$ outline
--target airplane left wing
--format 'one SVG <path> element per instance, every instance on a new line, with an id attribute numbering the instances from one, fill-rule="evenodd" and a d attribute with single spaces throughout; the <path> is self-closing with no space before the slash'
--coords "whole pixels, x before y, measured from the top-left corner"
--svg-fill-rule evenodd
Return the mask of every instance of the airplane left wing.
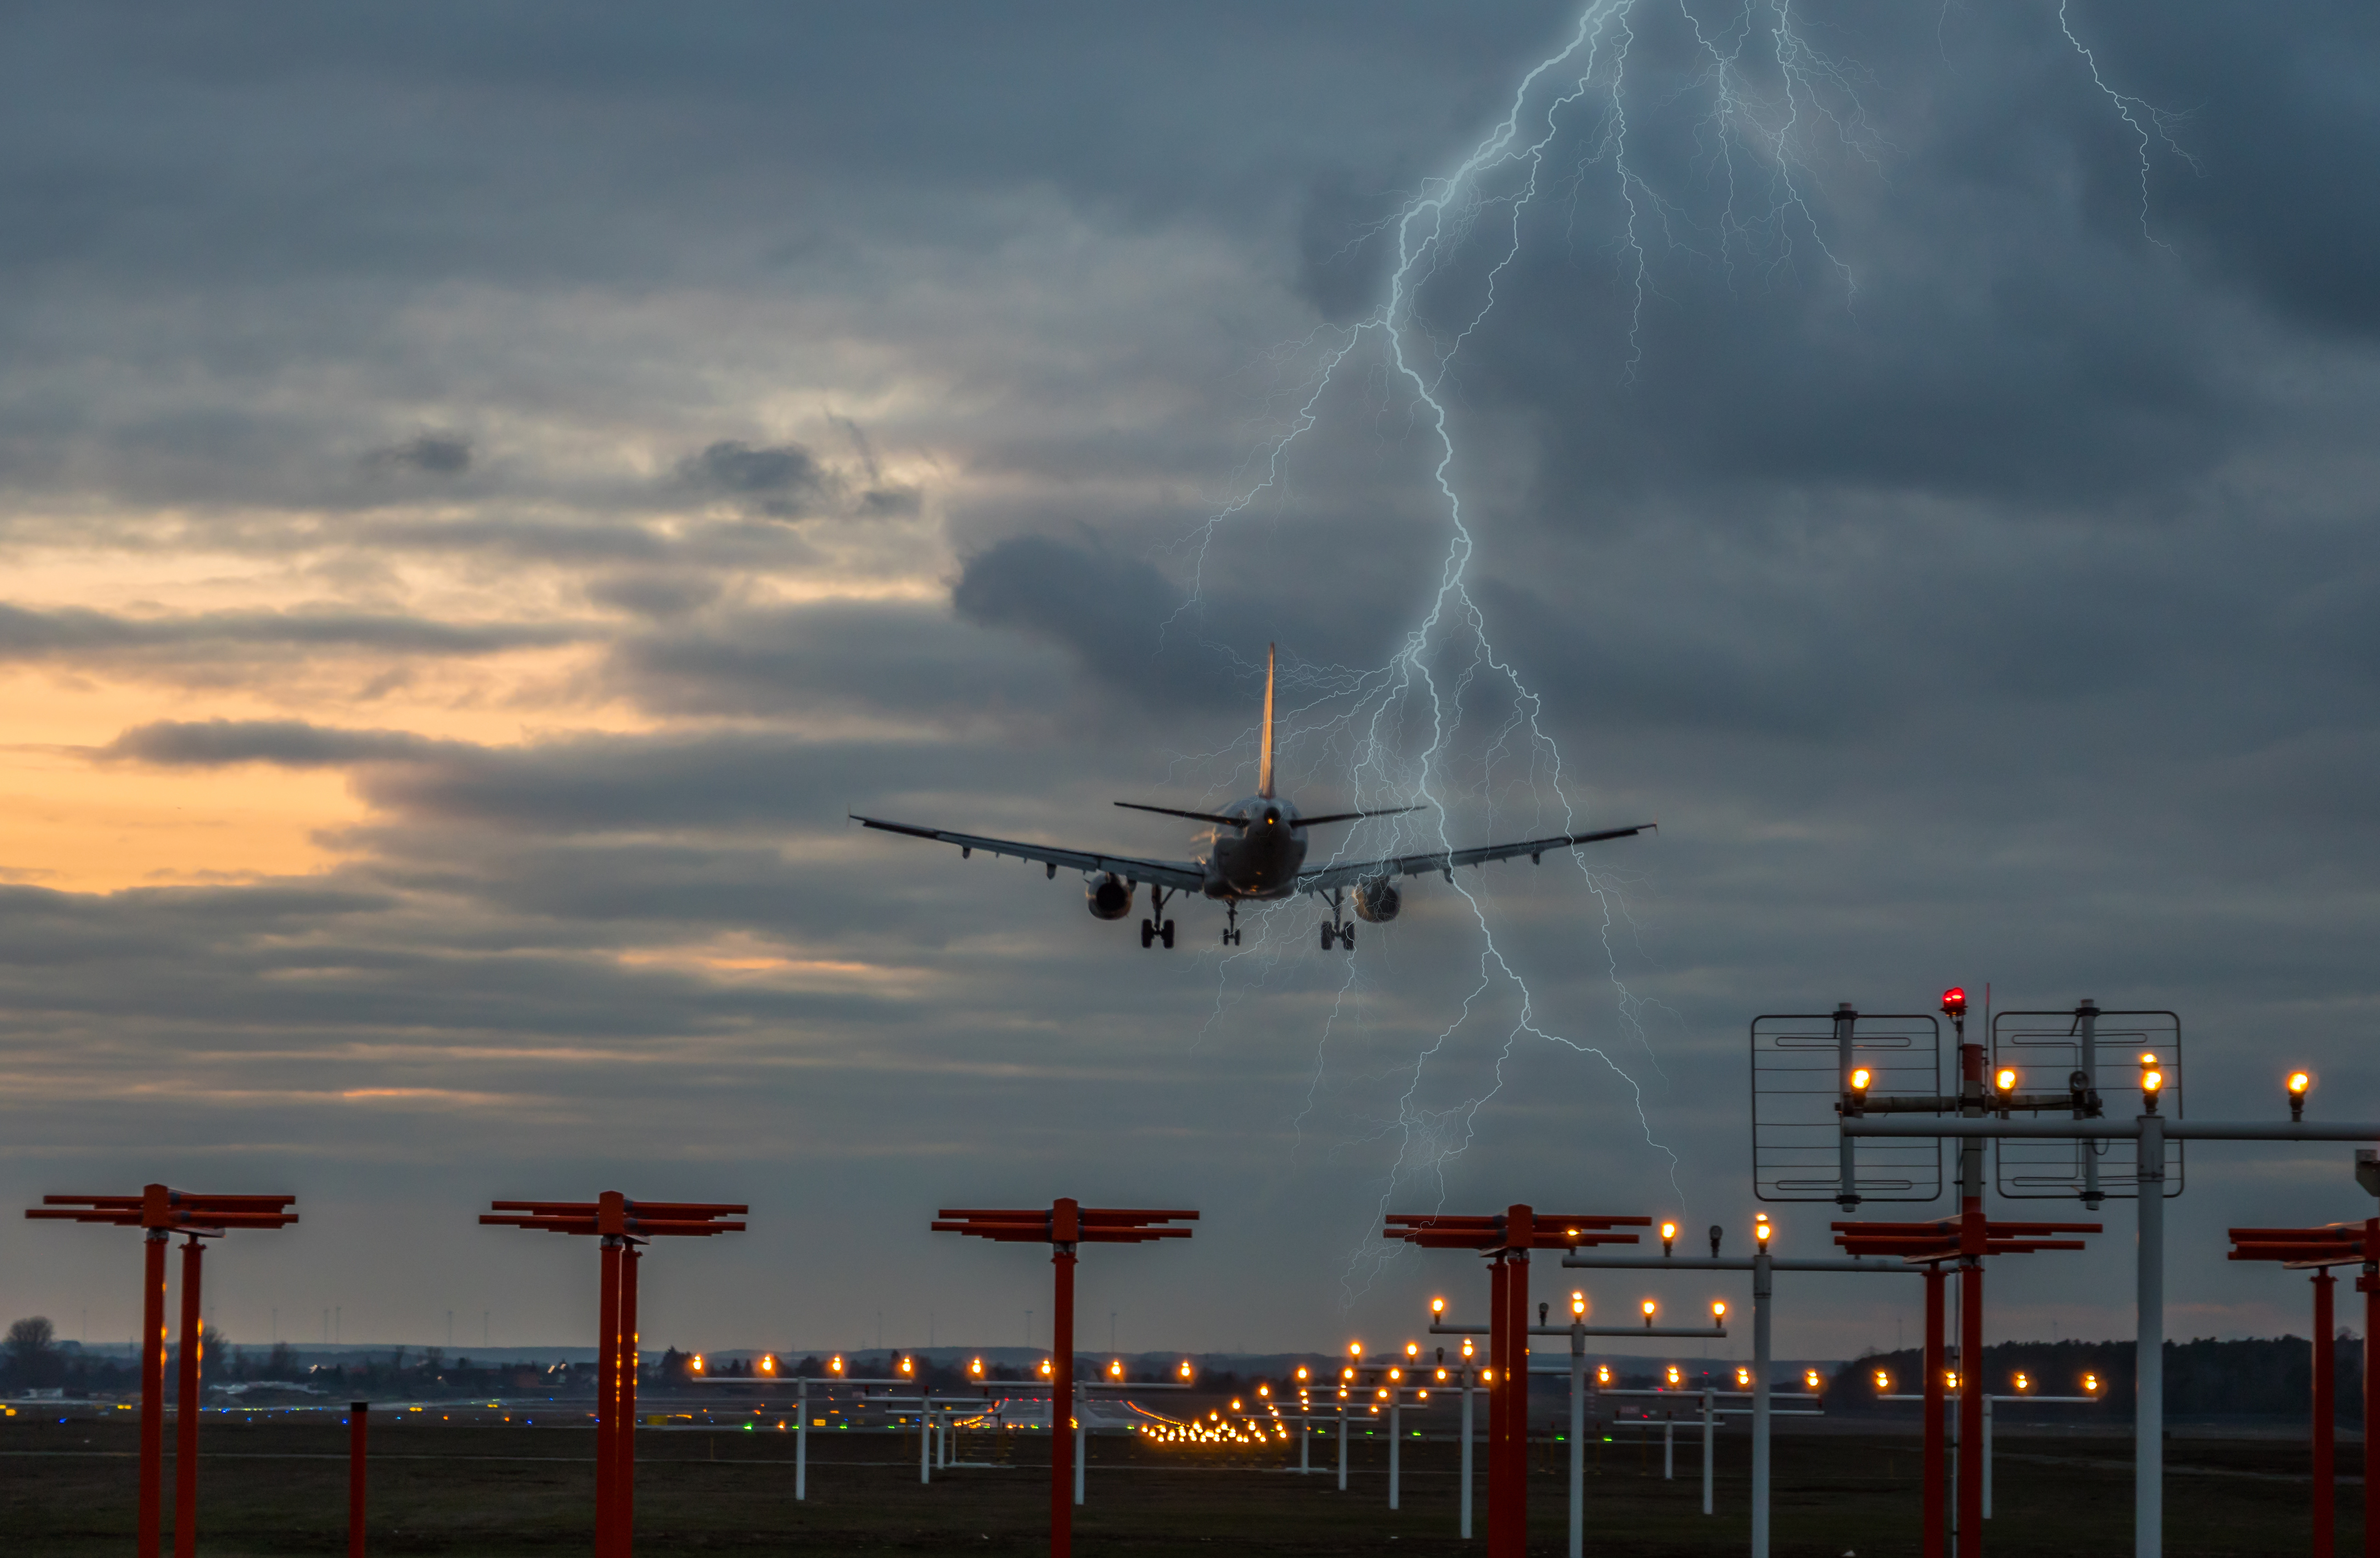
<path id="1" fill-rule="evenodd" d="M 1204 871 L 1196 862 L 1146 859 L 1065 849 L 928 828 L 850 814 L 868 828 L 941 842 L 961 847 L 964 858 L 978 850 L 996 856 L 1014 857 L 1045 864 L 1052 876 L 1058 867 L 1109 873 L 1134 883 L 1148 882 L 1172 890 L 1194 892 L 1204 886 Z"/>
<path id="2" fill-rule="evenodd" d="M 1537 864 L 1544 853 L 1657 831 L 1657 822 L 1634 826 L 1483 846 L 1400 856 L 1368 861 L 1342 861 L 1299 872 L 1297 890 L 1326 892 L 1367 880 L 1441 870 L 1451 878 L 1453 868 L 1527 856 Z"/>

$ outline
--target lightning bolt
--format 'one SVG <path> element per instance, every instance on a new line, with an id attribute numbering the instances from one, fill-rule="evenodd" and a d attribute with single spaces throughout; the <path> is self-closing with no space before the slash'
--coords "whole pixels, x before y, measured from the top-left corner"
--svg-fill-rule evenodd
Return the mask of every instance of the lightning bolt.
<path id="1" fill-rule="evenodd" d="M 1178 546 L 1192 585 L 1167 631 L 1198 603 L 1217 535 L 1266 504 L 1287 505 L 1294 452 L 1327 420 L 1331 396 L 1351 380 L 1398 404 L 1429 456 L 1427 492 L 1447 540 L 1424 606 L 1386 665 L 1368 668 L 1287 663 L 1282 677 L 1293 702 L 1283 726 L 1308 773 L 1348 788 L 1356 806 L 1423 803 L 1426 811 L 1359 824 L 1334 858 L 1358 860 L 1450 848 L 1449 801 L 1475 802 L 1491 824 L 1507 796 L 1525 796 L 1534 822 L 1558 811 L 1564 834 L 1579 830 L 1560 751 L 1542 724 L 1543 700 L 1496 647 L 1469 582 L 1478 543 L 1463 502 L 1464 467 L 1450 407 L 1459 353 L 1498 308 L 1500 286 L 1526 248 L 1528 216 L 1566 190 L 1571 237 L 1594 180 L 1617 220 L 1608 252 L 1630 316 L 1617 377 L 1631 384 L 1642 359 L 1645 311 L 1659 299 L 1655 257 L 1674 252 L 1765 286 L 1791 280 L 1808 259 L 1851 309 L 1859 292 L 1854 270 L 1830 245 L 1814 202 L 1823 152 L 1882 166 L 1882 141 L 1859 103 L 1860 71 L 1813 46 L 1792 0 L 1743 0 L 1699 9 L 1689 0 L 1589 0 L 1558 47 L 1522 75 L 1504 114 L 1463 156 L 1354 241 L 1392 239 L 1393 260 L 1376 306 L 1348 325 L 1321 327 L 1281 355 L 1305 373 L 1274 398 L 1287 412 L 1235 474 L 1231 493 Z M 1418 1194 L 1442 1205 L 1448 1165 L 1470 1149 L 1523 1044 L 1562 1048 L 1598 1064 L 1624 1090 L 1646 1150 L 1661 1159 L 1682 1218 L 1678 1155 L 1656 1133 L 1635 1059 L 1660 1069 L 1614 941 L 1635 928 L 1621 881 L 1570 851 L 1584 888 L 1599 905 L 1597 931 L 1629 1057 L 1543 1019 L 1527 978 L 1499 938 L 1490 893 L 1449 872 L 1478 936 L 1470 983 L 1433 1038 L 1385 1073 L 1345 1072 L 1345 1089 L 1371 1088 L 1388 1105 L 1361 1111 L 1332 1151 L 1389 1147 L 1377 1207 Z M 1277 904 L 1255 910 L 1256 945 L 1220 952 L 1210 1029 L 1281 974 L 1304 926 L 1302 906 Z M 1638 152 L 1634 105 L 1664 110 L 1699 92 L 1699 171 L 1718 201 L 1706 216 Z M 1349 958 L 1334 993 L 1294 1123 L 1300 1145 L 1333 1079 L 1331 1048 L 1368 987 L 1363 965 Z M 2141 144 L 2143 232 L 2152 131 L 2171 146 L 2170 116 L 2108 85 L 2058 1 L 2058 25 Z M 1351 1303 L 1399 1251 L 1377 1238 L 1377 1218 L 1353 1241 L 1342 1287 Z M 1493 693 L 1502 712 L 1470 753 L 1465 725 Z M 1658 37 L 1658 63 L 1635 67 L 1648 36 Z M 1216 787 L 1245 776 L 1234 757 Z M 1455 1074 L 1485 1058 L 1485 1080 Z M 1205 645 L 1252 674 L 1224 645 Z"/>

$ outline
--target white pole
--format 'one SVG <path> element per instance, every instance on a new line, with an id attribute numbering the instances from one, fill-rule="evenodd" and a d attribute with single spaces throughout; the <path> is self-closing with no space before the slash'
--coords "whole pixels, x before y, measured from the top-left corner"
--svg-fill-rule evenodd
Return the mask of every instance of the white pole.
<path id="1" fill-rule="evenodd" d="M 1764 1241 L 1754 1256 L 1755 1355 L 1753 1389 L 1754 1398 L 1751 1546 L 1751 1558 L 1769 1558 L 1770 1467 L 1771 1260 Z"/>
<path id="2" fill-rule="evenodd" d="M 1392 1512 L 1400 1508 L 1401 1399 L 1392 1394 L 1390 1418 L 1390 1439 L 1389 1463 L 1389 1507 Z"/>
<path id="3" fill-rule="evenodd" d="M 1584 1558 L 1584 1458 L 1585 1367 L 1584 1321 L 1575 1318 L 1572 1326 L 1570 1372 L 1568 1558 Z"/>
<path id="4" fill-rule="evenodd" d="M 1994 1398 L 1986 1394 L 1983 1398 L 1981 1410 L 1982 1421 L 1980 1452 L 1983 1456 L 1981 1473 L 1981 1517 L 1986 1519 L 1993 1517 L 1993 1473 L 1992 1441 L 1994 1423 Z"/>
<path id="5" fill-rule="evenodd" d="M 1674 1416 L 1664 1418 L 1664 1480 L 1674 1479 Z"/>
<path id="6" fill-rule="evenodd" d="M 1298 1435 L 1300 1452 L 1299 1471 L 1302 1475 L 1310 1472 L 1309 1449 L 1311 1431 L 1311 1413 L 1300 1416 Z"/>
<path id="7" fill-rule="evenodd" d="M 1337 1487 L 1340 1491 L 1346 1491 L 1348 1473 L 1348 1430 L 1346 1407 L 1342 1405 L 1339 1409 L 1338 1458 L 1338 1475 Z"/>
<path id="8" fill-rule="evenodd" d="M 1460 1533 L 1463 1540 L 1470 1540 L 1473 1534 L 1474 1386 L 1470 1369 L 1466 1366 L 1464 1370 L 1462 1405 L 1460 1495 Z"/>
<path id="9" fill-rule="evenodd" d="M 2141 1117 L 2138 1141 L 2135 1506 L 2135 1558 L 2162 1558 L 2163 1313 L 2162 1284 L 2164 1120 L 2151 1113 Z"/>
<path id="10" fill-rule="evenodd" d="M 807 1437 L 809 1415 L 807 1406 L 807 1390 L 808 1381 L 806 1377 L 797 1381 L 796 1398 L 796 1444 L 795 1497 L 798 1501 L 806 1501 L 807 1460 Z"/>
<path id="11" fill-rule="evenodd" d="M 1714 1394 L 1707 1386 L 1702 1393 L 1703 1425 L 1702 1492 L 1702 1513 L 1706 1515 L 1713 1515 Z"/>
<path id="12" fill-rule="evenodd" d="M 931 1480 L 932 1411 L 930 1398 L 921 1394 L 920 1435 L 918 1470 L 920 1484 L 929 1484 Z"/>
<path id="13" fill-rule="evenodd" d="M 1075 1433 L 1074 1488 L 1074 1503 L 1078 1506 L 1085 1504 L 1086 1471 L 1087 1421 L 1083 1412 L 1087 1403 L 1087 1398 L 1076 1406 Z"/>

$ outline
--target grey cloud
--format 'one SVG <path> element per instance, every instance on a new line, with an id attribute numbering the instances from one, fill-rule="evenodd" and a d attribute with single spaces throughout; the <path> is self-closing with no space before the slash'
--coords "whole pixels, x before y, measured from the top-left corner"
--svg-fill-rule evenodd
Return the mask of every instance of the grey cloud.
<path id="1" fill-rule="evenodd" d="M 0 603 L 0 660 L 51 661 L 162 657 L 168 665 L 194 657 L 230 657 L 310 649 L 438 655 L 475 655 L 574 641 L 586 634 L 576 625 L 516 623 L 455 624 L 403 615 L 361 613 L 339 608 L 283 612 L 225 612 L 154 617 L 128 617 L 78 607 L 39 611 Z"/>
<path id="2" fill-rule="evenodd" d="M 295 768 L 337 767 L 374 761 L 425 760 L 442 753 L 459 753 L 469 749 L 396 731 L 334 729 L 296 721 L 218 721 L 157 722 L 126 730 L 99 753 L 106 759 L 172 767 L 213 767 L 253 762 Z"/>

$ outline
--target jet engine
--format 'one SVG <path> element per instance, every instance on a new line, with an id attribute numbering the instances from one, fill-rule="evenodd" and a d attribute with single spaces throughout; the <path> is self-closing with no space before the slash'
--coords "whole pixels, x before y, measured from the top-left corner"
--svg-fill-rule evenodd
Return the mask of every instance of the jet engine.
<path id="1" fill-rule="evenodd" d="M 1402 905 L 1401 893 L 1392 881 L 1386 878 L 1374 878 L 1359 882 L 1354 889 L 1354 906 L 1358 916 L 1367 922 L 1383 924 L 1398 917 Z"/>
<path id="2" fill-rule="evenodd" d="M 1114 920 L 1127 917 L 1132 911 L 1135 887 L 1110 873 L 1087 890 L 1087 908 L 1091 915 L 1102 920 Z"/>

